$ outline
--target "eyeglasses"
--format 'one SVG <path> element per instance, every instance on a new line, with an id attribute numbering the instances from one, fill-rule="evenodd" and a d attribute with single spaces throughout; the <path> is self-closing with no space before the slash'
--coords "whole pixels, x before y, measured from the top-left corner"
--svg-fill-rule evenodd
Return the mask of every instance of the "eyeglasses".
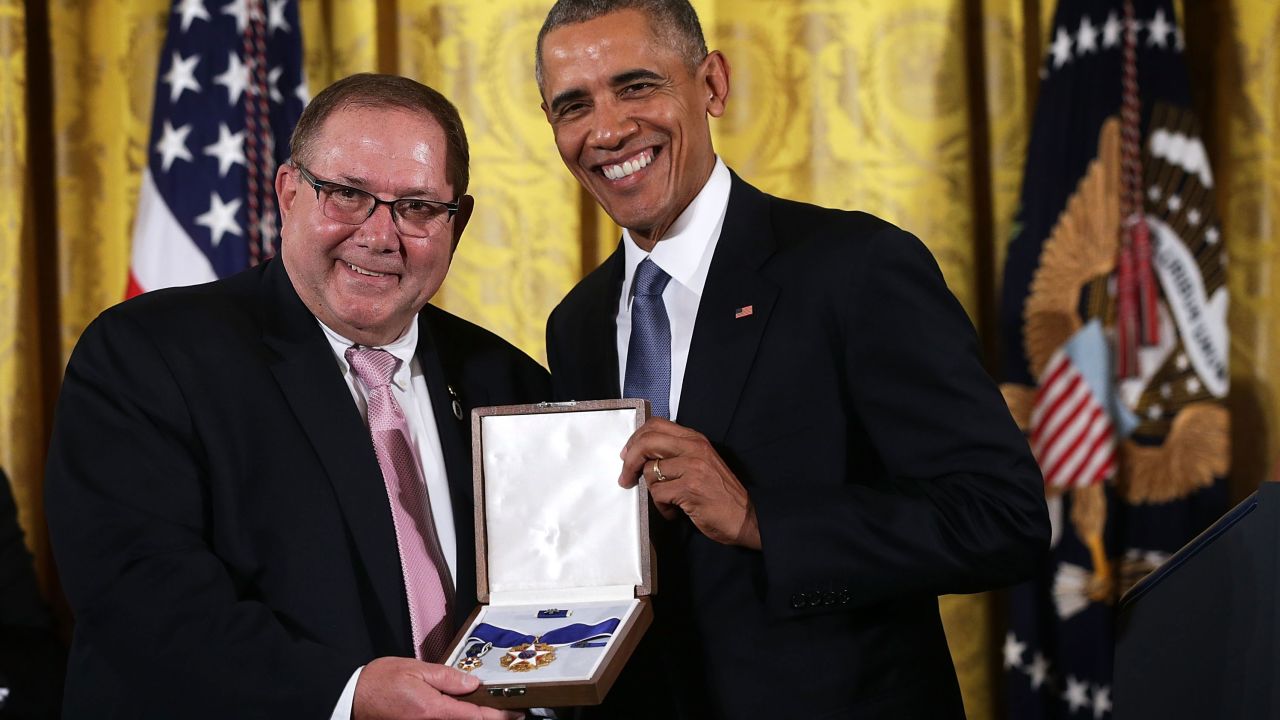
<path id="1" fill-rule="evenodd" d="M 405 235 L 416 237 L 425 237 L 438 230 L 450 220 L 459 209 L 459 201 L 449 202 L 417 198 L 400 198 L 388 201 L 380 199 L 366 191 L 337 183 L 318 179 L 298 163 L 293 165 L 314 189 L 324 215 L 332 220 L 346 224 L 359 225 L 365 222 L 380 205 L 387 205 L 398 230 Z"/>

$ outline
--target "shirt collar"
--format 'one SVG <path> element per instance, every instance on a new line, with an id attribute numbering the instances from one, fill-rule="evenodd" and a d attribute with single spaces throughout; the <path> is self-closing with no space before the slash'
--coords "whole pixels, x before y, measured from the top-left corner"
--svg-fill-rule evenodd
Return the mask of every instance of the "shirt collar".
<path id="1" fill-rule="evenodd" d="M 418 336 L 418 316 L 415 314 L 405 333 L 391 343 L 377 347 L 390 353 L 399 360 L 391 381 L 398 389 L 405 390 L 409 387 L 411 376 L 410 364 L 416 351 Z M 317 318 L 317 322 L 322 329 L 336 357 L 344 376 L 350 374 L 351 370 L 345 356 L 346 350 L 356 344 L 331 328 Z"/>
<path id="2" fill-rule="evenodd" d="M 714 249 L 726 213 L 732 177 L 723 161 L 717 156 L 713 171 L 703 187 L 655 246 L 653 252 L 647 253 L 636 244 L 628 230 L 623 228 L 624 266 L 624 287 L 629 295 L 636 268 L 641 261 L 648 257 L 674 280 L 700 297 L 705 283 L 710 251 Z"/>

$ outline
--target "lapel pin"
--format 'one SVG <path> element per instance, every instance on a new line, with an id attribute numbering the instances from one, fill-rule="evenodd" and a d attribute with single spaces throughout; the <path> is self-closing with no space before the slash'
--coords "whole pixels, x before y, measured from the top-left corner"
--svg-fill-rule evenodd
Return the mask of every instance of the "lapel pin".
<path id="1" fill-rule="evenodd" d="M 452 399 L 452 409 L 456 419 L 460 421 L 463 419 L 462 407 L 457 394 L 452 385 L 447 385 L 447 389 Z"/>
<path id="2" fill-rule="evenodd" d="M 739 319 L 751 316 L 754 312 L 752 304 L 736 309 L 734 313 L 734 319 Z"/>

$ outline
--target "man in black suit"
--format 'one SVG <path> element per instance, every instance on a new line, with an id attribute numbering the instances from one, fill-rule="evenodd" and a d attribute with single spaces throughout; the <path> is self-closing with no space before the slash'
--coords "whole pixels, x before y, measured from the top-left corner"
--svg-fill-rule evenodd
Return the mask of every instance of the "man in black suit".
<path id="1" fill-rule="evenodd" d="M 291 141 L 292 159 L 275 178 L 283 222 L 281 256 L 222 282 L 146 294 L 106 311 L 84 332 L 67 369 L 50 450 L 46 502 L 56 559 L 77 622 L 64 700 L 67 717 L 242 718 L 507 718 L 517 715 L 473 706 L 452 697 L 475 689 L 476 679 L 438 663 L 420 629 L 412 598 L 423 593 L 422 573 L 406 584 L 402 564 L 417 537 L 443 599 L 427 636 L 446 637 L 475 605 L 469 410 L 474 406 L 543 400 L 548 389 L 545 370 L 495 335 L 427 304 L 442 282 L 473 206 L 466 193 L 468 150 L 458 111 L 438 92 L 407 79 L 359 74 L 328 87 L 305 109 Z M 394 372 L 378 383 L 363 373 L 360 357 L 376 357 Z M 401 430 L 369 430 L 378 402 L 380 422 L 398 416 Z M 426 512 L 411 513 L 406 498 L 426 492 Z M 404 461 L 388 469 L 384 451 Z"/>
<path id="2" fill-rule="evenodd" d="M 1048 545 L 1049 527 L 1038 468 L 993 383 L 980 364 L 973 330 L 924 245 L 904 231 L 867 214 L 820 208 L 768 196 L 731 173 L 713 152 L 708 117 L 724 113 L 730 85 L 729 64 L 719 52 L 707 52 L 696 15 L 686 0 L 559 0 L 548 15 L 538 40 L 538 76 L 544 110 L 565 165 L 625 231 L 618 250 L 568 294 L 548 320 L 548 353 L 556 396 L 580 399 L 643 394 L 660 414 L 635 433 L 623 451 L 622 486 L 644 480 L 666 521 L 657 534 L 659 577 L 655 624 L 603 707 L 583 716 L 615 718 L 960 718 L 964 710 L 937 608 L 937 594 L 982 591 L 1028 577 Z"/>
<path id="3" fill-rule="evenodd" d="M 31 555 L 25 543 L 22 529 L 18 521 L 16 504 L 6 473 L 0 468 L 0 720 L 50 719 L 58 715 L 66 655 L 66 650 L 55 629 L 53 618 L 41 595 Z"/>

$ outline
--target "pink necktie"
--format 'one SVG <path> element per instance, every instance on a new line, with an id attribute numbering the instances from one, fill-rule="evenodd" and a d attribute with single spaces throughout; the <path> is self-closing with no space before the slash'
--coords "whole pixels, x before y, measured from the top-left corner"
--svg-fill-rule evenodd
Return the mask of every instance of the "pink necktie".
<path id="1" fill-rule="evenodd" d="M 453 587 L 440 547 L 431 510 L 428 492 L 410 448 L 408 426 L 401 407 L 392 394 L 389 382 L 399 361 L 386 350 L 356 346 L 347 349 L 345 356 L 355 374 L 368 390 L 368 422 L 376 454 L 384 479 L 391 506 L 410 615 L 415 656 L 432 662 L 439 661 L 445 653 L 452 634 L 449 619 L 449 608 Z"/>

